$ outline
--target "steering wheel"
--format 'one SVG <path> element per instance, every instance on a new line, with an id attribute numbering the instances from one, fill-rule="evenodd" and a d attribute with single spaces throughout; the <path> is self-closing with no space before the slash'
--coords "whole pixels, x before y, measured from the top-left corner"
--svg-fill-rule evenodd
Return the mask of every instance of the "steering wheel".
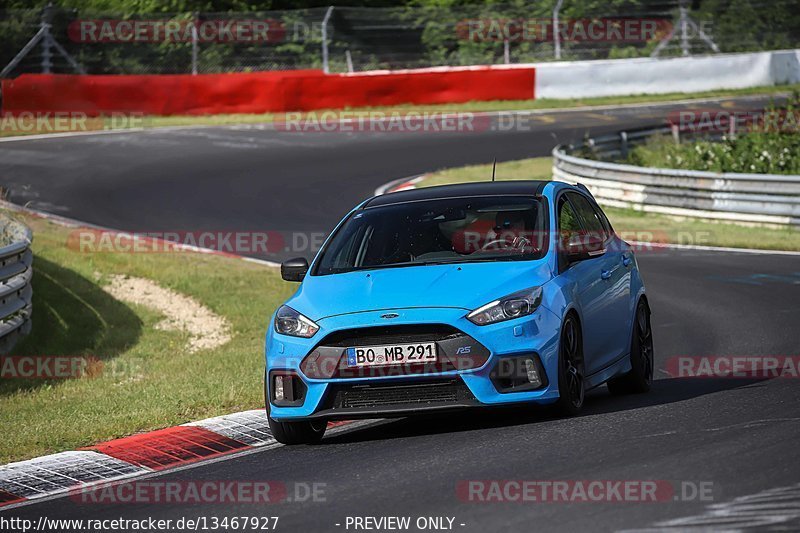
<path id="1" fill-rule="evenodd" d="M 486 243 L 482 246 L 481 251 L 486 251 L 502 244 L 502 249 L 521 249 L 532 244 L 526 237 L 516 236 L 512 242 L 510 242 L 505 238 L 494 239 Z"/>

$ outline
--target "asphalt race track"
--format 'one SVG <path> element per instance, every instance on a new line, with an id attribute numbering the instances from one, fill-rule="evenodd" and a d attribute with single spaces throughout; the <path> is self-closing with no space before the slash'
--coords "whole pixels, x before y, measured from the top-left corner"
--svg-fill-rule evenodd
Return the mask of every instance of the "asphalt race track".
<path id="1" fill-rule="evenodd" d="M 81 504 L 64 497 L 5 511 L 0 516 L 35 518 L 172 518 L 206 516 L 280 516 L 278 531 L 344 531 L 347 516 L 453 516 L 456 531 L 604 531 L 704 527 L 735 529 L 772 520 L 777 531 L 800 530 L 800 389 L 796 380 L 671 378 L 665 371 L 672 357 L 798 355 L 798 314 L 800 298 L 800 256 L 654 249 L 637 254 L 653 308 L 657 379 L 651 394 L 612 398 L 603 387 L 592 392 L 582 416 L 561 420 L 546 410 L 499 410 L 422 419 L 389 421 L 326 438 L 320 446 L 278 447 L 162 475 L 161 480 L 265 480 L 325 483 L 325 501 L 268 505 L 183 505 Z M 532 131 L 447 134 L 290 134 L 257 127 L 196 128 L 0 143 L 0 180 L 9 188 L 12 201 L 105 226 L 136 231 L 190 229 L 277 229 L 325 232 L 351 206 L 386 181 L 444 167 L 549 154 L 554 144 L 594 133 L 656 123 L 670 110 L 661 108 L 543 114 Z M 455 490 L 460 480 L 667 480 L 676 485 L 706 483 L 713 488 L 713 502 L 679 498 L 653 503 L 478 503 L 461 501 Z M 752 99 L 737 105 L 753 109 Z"/>
<path id="2" fill-rule="evenodd" d="M 107 227 L 135 232 L 172 231 L 313 232 L 329 231 L 354 204 L 370 196 L 378 186 L 395 179 L 453 166 L 549 155 L 555 144 L 580 140 L 588 133 L 595 134 L 660 124 L 681 109 L 753 110 L 763 108 L 767 99 L 750 97 L 715 104 L 707 102 L 684 105 L 536 114 L 520 122 L 521 128 L 501 132 L 476 126 L 475 131 L 414 133 L 301 133 L 278 131 L 268 125 L 152 130 L 142 132 L 0 142 L 0 180 L 12 202 Z M 285 259 L 288 254 L 280 253 L 268 259 Z"/>

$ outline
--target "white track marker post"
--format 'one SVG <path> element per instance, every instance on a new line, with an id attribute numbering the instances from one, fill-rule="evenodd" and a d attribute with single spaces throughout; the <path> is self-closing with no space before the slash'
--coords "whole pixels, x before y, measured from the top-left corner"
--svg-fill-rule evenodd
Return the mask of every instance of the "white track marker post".
<path id="1" fill-rule="evenodd" d="M 321 31 L 322 49 L 322 59 L 323 71 L 325 74 L 329 74 L 329 61 L 328 38 L 327 26 L 335 6 L 329 6 L 323 19 Z"/>
<path id="2" fill-rule="evenodd" d="M 198 39 L 199 41 L 197 27 L 199 19 L 196 12 L 193 18 L 191 31 L 192 47 L 192 55 L 191 59 L 192 65 L 192 75 L 196 76 L 198 73 Z"/>
<path id="3" fill-rule="evenodd" d="M 554 43 L 555 59 L 560 60 L 561 58 L 561 44 L 559 28 L 558 29 L 559 21 L 559 13 L 561 8 L 563 4 L 563 0 L 559 0 L 554 8 L 552 20 L 553 28 L 552 27 Z"/>

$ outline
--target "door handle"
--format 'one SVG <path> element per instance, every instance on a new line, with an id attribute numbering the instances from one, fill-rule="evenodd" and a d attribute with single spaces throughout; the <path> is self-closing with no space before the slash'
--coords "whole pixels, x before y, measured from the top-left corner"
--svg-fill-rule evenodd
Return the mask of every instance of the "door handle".
<path id="1" fill-rule="evenodd" d="M 608 270 L 602 270 L 601 273 L 601 279 L 606 280 L 610 279 L 612 274 L 612 272 Z"/>
<path id="2" fill-rule="evenodd" d="M 632 263 L 632 258 L 629 256 L 624 255 L 623 254 L 622 259 L 623 266 L 627 267 L 628 266 Z"/>

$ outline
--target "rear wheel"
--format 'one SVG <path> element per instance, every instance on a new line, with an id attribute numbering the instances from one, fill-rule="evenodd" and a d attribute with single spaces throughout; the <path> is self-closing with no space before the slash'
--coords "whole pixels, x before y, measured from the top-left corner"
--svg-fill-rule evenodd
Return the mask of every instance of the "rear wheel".
<path id="1" fill-rule="evenodd" d="M 624 394 L 643 393 L 650 390 L 653 376 L 654 358 L 653 342 L 649 308 L 644 300 L 640 300 L 638 304 L 632 334 L 630 358 L 631 370 L 622 376 L 614 378 L 608 381 L 608 389 L 613 394 Z"/>
<path id="2" fill-rule="evenodd" d="M 555 407 L 563 414 L 571 416 L 576 415 L 583 406 L 585 396 L 584 365 L 581 331 L 577 320 L 574 315 L 568 315 L 562 327 L 560 340 L 558 378 L 559 397 Z"/>
<path id="3" fill-rule="evenodd" d="M 272 434 L 278 442 L 288 445 L 301 444 L 315 444 L 320 442 L 323 437 L 327 427 L 327 423 L 323 420 L 317 421 L 290 421 L 282 422 L 274 420 L 270 416 L 270 403 L 265 379 L 264 393 L 265 391 L 265 409 L 270 429 Z"/>

